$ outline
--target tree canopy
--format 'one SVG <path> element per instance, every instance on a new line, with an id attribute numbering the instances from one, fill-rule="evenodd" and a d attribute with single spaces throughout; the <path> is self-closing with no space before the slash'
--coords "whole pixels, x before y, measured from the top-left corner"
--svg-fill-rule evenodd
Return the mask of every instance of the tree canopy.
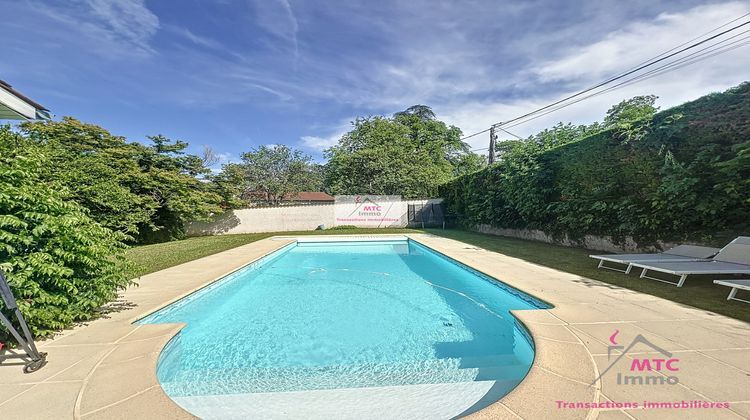
<path id="1" fill-rule="evenodd" d="M 421 198 L 435 196 L 438 186 L 460 173 L 467 173 L 480 169 L 483 164 L 483 159 L 471 153 L 467 145 L 461 141 L 461 130 L 436 119 L 433 110 L 423 105 L 417 105 L 395 114 L 390 118 L 380 116 L 376 117 L 360 118 L 353 122 L 353 128 L 341 138 L 337 144 L 326 151 L 327 162 L 325 181 L 326 188 L 333 194 L 364 194 L 401 195 L 407 198 Z"/>
<path id="2" fill-rule="evenodd" d="M 37 150 L 49 160 L 41 175 L 44 180 L 59 182 L 70 191 L 70 197 L 87 209 L 92 218 L 106 227 L 124 233 L 132 240 L 151 242 L 183 236 L 183 222 L 203 219 L 220 210 L 221 197 L 213 192 L 210 184 L 201 181 L 200 177 L 209 173 L 199 157 L 184 153 L 187 143 L 172 140 L 160 135 L 149 137 L 150 145 L 127 141 L 124 137 L 113 135 L 99 126 L 84 123 L 68 116 L 59 121 L 31 122 L 22 124 L 16 147 Z"/>
<path id="3" fill-rule="evenodd" d="M 617 137 L 626 142 L 642 140 L 649 132 L 651 128 L 651 121 L 658 111 L 658 107 L 654 106 L 657 96 L 653 95 L 647 95 L 643 96 L 637 96 L 619 103 L 610 108 L 607 112 L 603 124 L 604 128 L 612 129 Z M 679 114 L 673 114 L 670 119 L 677 119 L 681 117 Z"/>
<path id="4" fill-rule="evenodd" d="M 270 204 L 278 204 L 283 198 L 293 196 L 302 191 L 319 191 L 322 186 L 322 179 L 321 168 L 312 162 L 312 158 L 301 151 L 282 145 L 268 146 L 264 145 L 242 154 L 242 162 L 224 165 L 222 172 L 213 179 L 220 187 L 227 201 L 239 206 L 249 201 L 261 201 Z"/>

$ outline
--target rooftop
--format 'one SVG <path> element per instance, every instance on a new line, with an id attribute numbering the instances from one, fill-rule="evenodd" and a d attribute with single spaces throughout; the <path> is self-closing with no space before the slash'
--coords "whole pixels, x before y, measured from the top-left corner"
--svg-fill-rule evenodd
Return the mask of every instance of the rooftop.
<path id="1" fill-rule="evenodd" d="M 327 202 L 331 202 L 336 201 L 334 197 L 324 192 L 310 192 L 306 191 L 304 192 L 299 192 L 297 195 L 289 197 L 285 197 L 283 201 L 312 201 Z"/>
<path id="2" fill-rule="evenodd" d="M 45 107 L 17 91 L 7 82 L 0 80 L 0 120 L 5 120 L 50 119 L 49 110 Z"/>

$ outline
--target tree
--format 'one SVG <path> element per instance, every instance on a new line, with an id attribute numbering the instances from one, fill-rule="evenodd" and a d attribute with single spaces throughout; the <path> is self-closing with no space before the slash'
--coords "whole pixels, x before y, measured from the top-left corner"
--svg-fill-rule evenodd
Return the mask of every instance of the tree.
<path id="1" fill-rule="evenodd" d="M 247 199 L 259 199 L 271 204 L 277 204 L 285 197 L 296 196 L 300 191 L 310 190 L 317 191 L 321 189 L 321 175 L 318 166 L 312 163 L 312 158 L 302 152 L 283 145 L 266 146 L 264 145 L 242 154 L 242 164 L 224 165 L 222 179 L 237 179 L 241 177 L 241 194 Z"/>
<path id="2" fill-rule="evenodd" d="M 650 124 L 659 108 L 654 106 L 655 102 L 658 97 L 654 95 L 647 95 L 643 96 L 637 96 L 619 103 L 615 105 L 608 110 L 604 119 L 604 128 L 613 129 L 617 135 L 625 142 L 636 141 L 641 139 L 650 131 Z"/>
<path id="3" fill-rule="evenodd" d="M 413 105 L 405 110 L 398 112 L 394 114 L 394 118 L 402 117 L 407 116 L 415 116 L 424 121 L 430 120 L 434 120 L 436 118 L 436 114 L 434 112 L 430 107 L 423 105 Z"/>
<path id="4" fill-rule="evenodd" d="M 138 186 L 144 182 L 144 175 L 135 157 L 138 155 L 136 145 L 128 144 L 123 137 L 114 136 L 102 128 L 92 124 L 86 124 L 70 117 L 64 117 L 62 121 L 30 122 L 21 125 L 21 130 L 25 137 L 18 137 L 24 148 L 34 148 L 47 157 L 49 163 L 40 176 L 49 181 L 58 181 L 69 190 L 71 198 L 89 210 L 90 217 L 109 228 L 133 237 L 137 235 L 141 226 L 148 224 L 158 205 L 151 197 L 139 193 Z"/>
<path id="5" fill-rule="evenodd" d="M 222 197 L 221 205 L 223 209 L 241 208 L 246 202 L 245 198 L 246 184 L 244 166 L 238 163 L 228 163 L 223 165 L 221 171 L 217 174 L 210 176 L 211 184 L 213 191 Z"/>
<path id="6" fill-rule="evenodd" d="M 453 166 L 453 176 L 457 177 L 476 172 L 484 168 L 487 164 L 486 156 L 481 155 L 468 151 L 470 152 L 463 153 L 451 158 L 451 163 Z"/>
<path id="7" fill-rule="evenodd" d="M 184 235 L 183 224 L 189 221 L 204 219 L 221 210 L 221 197 L 211 191 L 211 185 L 201 180 L 209 172 L 200 157 L 186 154 L 187 142 L 173 141 L 161 135 L 149 137 L 152 145 L 148 146 L 135 142 L 127 142 L 124 137 L 113 135 L 101 127 L 84 123 L 70 117 L 65 117 L 60 121 L 32 122 L 23 124 L 20 129 L 24 135 L 19 137 L 25 148 L 33 148 L 48 157 L 49 161 L 41 175 L 45 180 L 61 182 L 70 192 L 70 198 L 88 209 L 90 216 L 104 226 L 128 235 L 131 240 L 150 242 L 178 238 Z"/>
<path id="8" fill-rule="evenodd" d="M 59 329 L 71 326 L 73 322 L 91 318 L 100 306 L 116 297 L 117 291 L 130 283 L 124 274 L 124 263 L 122 257 L 124 234 L 107 229 L 88 216 L 88 210 L 71 198 L 71 193 L 65 186 L 65 181 L 49 179 L 47 167 L 53 162 L 36 148 L 18 147 L 29 142 L 5 126 L 0 128 L 0 269 L 7 273 L 9 284 L 34 335 L 38 337 L 46 336 Z M 5 333 L 0 329 L 0 341 L 6 341 Z"/>
<path id="9" fill-rule="evenodd" d="M 524 147 L 526 140 L 520 140 L 510 139 L 497 142 L 495 146 L 495 151 L 498 161 L 502 161 L 512 154 L 516 150 Z"/>
<path id="10" fill-rule="evenodd" d="M 188 144 L 181 141 L 173 141 L 161 135 L 148 137 L 154 144 L 150 146 L 135 145 L 138 151 L 136 158 L 143 174 L 142 182 L 137 186 L 138 192 L 151 198 L 157 205 L 156 210 L 152 215 L 149 223 L 140 227 L 139 242 L 156 242 L 181 238 L 185 235 L 184 227 L 187 222 L 199 220 L 207 220 L 212 216 L 222 211 L 221 196 L 215 193 L 210 183 L 204 182 L 201 178 L 207 176 L 210 171 L 205 167 L 201 158 L 184 152 Z"/>
<path id="11" fill-rule="evenodd" d="M 353 128 L 341 138 L 337 145 L 327 150 L 326 186 L 333 194 L 366 194 L 401 195 L 407 198 L 420 198 L 434 196 L 437 192 L 437 186 L 447 181 L 460 172 L 459 166 L 468 162 L 472 165 L 480 165 L 480 159 L 470 157 L 469 147 L 460 140 L 461 130 L 436 119 L 431 108 L 421 105 L 417 105 L 395 114 L 392 118 L 380 117 L 359 118 L 353 122 Z"/>
<path id="12" fill-rule="evenodd" d="M 627 100 L 624 100 L 613 106 L 608 110 L 604 119 L 604 125 L 608 128 L 631 124 L 635 122 L 653 118 L 659 108 L 654 106 L 655 102 L 658 97 L 655 95 L 645 95 L 643 96 L 637 96 Z"/>
<path id="13" fill-rule="evenodd" d="M 575 125 L 571 123 L 564 123 L 560 122 L 552 127 L 535 134 L 528 139 L 532 142 L 542 151 L 558 147 L 576 141 L 593 134 L 601 130 L 601 124 L 597 122 L 590 125 Z"/>

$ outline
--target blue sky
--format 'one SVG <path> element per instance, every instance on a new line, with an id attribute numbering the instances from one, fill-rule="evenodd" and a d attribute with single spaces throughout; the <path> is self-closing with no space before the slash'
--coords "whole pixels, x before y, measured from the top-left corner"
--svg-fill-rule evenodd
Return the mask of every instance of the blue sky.
<path id="1" fill-rule="evenodd" d="M 720 2 L 691 1 L 521 1 L 330 1 L 294 0 L 154 1 L 130 0 L 32 1 L 0 0 L 4 18 L 0 26 L 3 56 L 0 62 L 0 77 L 49 108 L 58 118 L 68 114 L 134 140 L 143 140 L 147 134 L 160 134 L 190 142 L 193 153 L 208 145 L 229 162 L 256 145 L 282 143 L 302 149 L 320 158 L 322 149 L 334 143 L 355 116 L 390 114 L 417 103 L 431 105 L 439 117 L 470 133 L 542 105 L 624 69 L 750 11 L 748 1 Z M 524 136 L 560 120 L 586 122 L 600 119 L 611 104 L 638 94 L 657 93 L 664 108 L 712 91 L 721 90 L 748 79 L 749 46 L 684 69 L 586 102 L 515 129 Z M 484 147 L 485 138 L 472 138 L 472 146 Z"/>

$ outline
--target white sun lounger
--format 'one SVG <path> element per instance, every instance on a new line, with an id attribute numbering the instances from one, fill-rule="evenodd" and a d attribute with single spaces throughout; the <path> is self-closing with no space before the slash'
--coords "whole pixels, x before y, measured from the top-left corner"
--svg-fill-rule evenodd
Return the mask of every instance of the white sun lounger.
<path id="1" fill-rule="evenodd" d="M 591 255 L 589 257 L 600 260 L 598 268 L 602 268 L 629 274 L 632 268 L 632 263 L 637 262 L 671 262 L 694 261 L 708 260 L 719 252 L 718 248 L 688 245 L 680 245 L 661 253 L 639 254 L 621 254 L 599 255 Z M 625 269 L 605 265 L 605 262 L 627 265 Z"/>
<path id="2" fill-rule="evenodd" d="M 728 300 L 736 300 L 741 302 L 750 303 L 748 300 L 740 299 L 735 297 L 738 290 L 750 290 L 750 279 L 738 280 L 714 280 L 714 283 L 717 284 L 730 287 L 732 288 L 727 299 Z"/>
<path id="3" fill-rule="evenodd" d="M 675 262 L 633 262 L 631 266 L 643 268 L 640 277 L 664 282 L 681 287 L 684 283 L 688 275 L 733 274 L 746 274 L 750 275 L 750 237 L 738 237 L 719 251 L 719 252 L 711 261 Z M 648 275 L 648 271 L 655 271 L 678 276 L 679 280 L 675 282 L 652 277 Z"/>

